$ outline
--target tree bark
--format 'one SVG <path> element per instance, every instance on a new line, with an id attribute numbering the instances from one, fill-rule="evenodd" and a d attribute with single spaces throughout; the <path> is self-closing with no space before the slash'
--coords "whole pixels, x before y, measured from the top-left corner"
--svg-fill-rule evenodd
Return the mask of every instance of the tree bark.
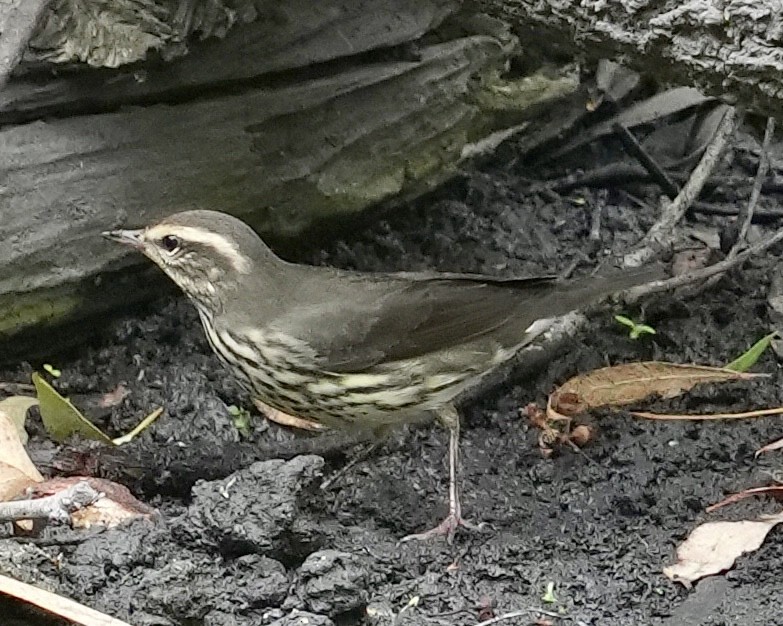
<path id="1" fill-rule="evenodd" d="M 512 27 L 526 47 L 551 57 L 558 55 L 576 55 L 587 60 L 610 58 L 666 83 L 694 86 L 708 94 L 720 97 L 766 115 L 779 116 L 783 110 L 783 2 L 750 0 L 615 0 L 579 0 L 475 0 L 477 8 L 504 21 Z"/>

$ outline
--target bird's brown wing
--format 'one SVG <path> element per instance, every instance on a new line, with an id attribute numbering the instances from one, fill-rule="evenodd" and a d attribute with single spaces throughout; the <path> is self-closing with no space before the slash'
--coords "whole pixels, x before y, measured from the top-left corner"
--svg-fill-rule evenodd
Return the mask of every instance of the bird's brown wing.
<path id="1" fill-rule="evenodd" d="M 523 293 L 533 294 L 534 286 L 547 283 L 550 279 L 490 282 L 465 278 L 439 278 L 412 281 L 378 300 L 358 306 L 347 302 L 337 314 L 339 332 L 328 337 L 319 337 L 325 359 L 323 366 L 333 372 L 351 372 L 362 371 L 379 364 L 417 358 L 429 353 L 452 349 L 491 335 L 500 344 L 521 342 L 527 324 L 520 314 L 520 306 L 524 299 Z M 502 341 L 511 325 L 515 329 L 516 339 Z"/>
<path id="2" fill-rule="evenodd" d="M 335 296 L 327 301 L 303 307 L 286 320 L 296 336 L 305 340 L 322 360 L 321 367 L 332 372 L 362 372 L 380 364 L 418 358 L 428 353 L 452 350 L 463 346 L 474 352 L 477 361 L 491 357 L 497 347 L 513 347 L 523 341 L 525 331 L 535 320 L 563 314 L 608 294 L 650 279 L 649 271 L 607 278 L 591 277 L 565 284 L 556 282 L 551 277 L 502 280 L 479 276 L 453 275 L 394 275 L 381 282 L 375 281 L 363 284 L 364 277 L 353 280 L 343 273 L 334 288 Z M 349 282 L 351 288 L 340 294 Z"/>

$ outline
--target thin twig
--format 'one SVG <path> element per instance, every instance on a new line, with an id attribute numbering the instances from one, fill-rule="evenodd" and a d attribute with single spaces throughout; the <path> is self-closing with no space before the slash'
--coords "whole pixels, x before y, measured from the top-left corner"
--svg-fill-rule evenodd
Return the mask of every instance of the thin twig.
<path id="1" fill-rule="evenodd" d="M 660 218 L 651 228 L 635 250 L 625 255 L 623 259 L 623 267 L 638 267 L 652 259 L 670 244 L 676 226 L 699 195 L 705 183 L 713 171 L 729 139 L 734 133 L 740 122 L 735 107 L 727 110 L 704 154 L 685 185 L 675 199 L 670 202 L 662 198 L 663 204 Z"/>
<path id="2" fill-rule="evenodd" d="M 698 201 L 690 208 L 690 212 L 706 215 L 736 216 L 740 213 L 742 209 L 735 206 L 723 204 L 714 204 Z M 757 208 L 752 216 L 752 222 L 771 221 L 783 218 L 783 209 L 772 207 L 767 207 L 763 208 Z M 766 191 L 763 186 L 761 191 Z"/>
<path id="3" fill-rule="evenodd" d="M 614 129 L 621 140 L 627 152 L 636 158 L 654 180 L 656 180 L 666 195 L 672 200 L 678 195 L 679 191 L 678 187 L 667 174 L 648 153 L 626 126 L 618 122 L 614 124 Z"/>
<path id="4" fill-rule="evenodd" d="M 663 421 L 704 421 L 719 420 L 748 419 L 783 414 L 783 406 L 771 409 L 763 409 L 737 413 L 690 414 L 664 414 L 648 412 L 632 411 L 629 414 L 639 417 L 647 419 Z"/>
<path id="5" fill-rule="evenodd" d="M 669 279 L 654 281 L 631 289 L 626 292 L 626 300 L 632 302 L 644 296 L 680 287 L 703 280 L 727 271 L 732 268 L 739 265 L 749 258 L 763 252 L 783 239 L 783 229 L 780 229 L 773 235 L 740 253 L 733 258 L 724 260 L 704 268 L 676 276 Z"/>
<path id="6" fill-rule="evenodd" d="M 733 258 L 745 244 L 747 239 L 747 234 L 751 224 L 755 210 L 761 194 L 763 184 L 769 169 L 770 158 L 769 155 L 769 149 L 775 129 L 775 118 L 768 117 L 764 136 L 759 158 L 759 163 L 754 183 L 748 203 L 741 208 L 736 221 L 741 225 L 737 238 L 728 254 L 728 258 Z"/>
<path id="7" fill-rule="evenodd" d="M 119 620 L 65 597 L 0 574 L 0 594 L 8 595 L 38 607 L 48 612 L 64 618 L 71 622 L 85 626 L 130 626 L 130 624 Z"/>
<path id="8" fill-rule="evenodd" d="M 603 207 L 604 203 L 599 201 L 595 203 L 591 216 L 591 226 L 589 236 L 589 241 L 597 243 L 601 241 L 601 222 Z"/>
<path id="9" fill-rule="evenodd" d="M 783 491 L 783 486 L 779 485 L 772 485 L 756 488 L 751 488 L 741 492 L 731 495 L 720 501 L 705 508 L 705 512 L 710 513 L 725 506 L 756 495 L 776 494 Z"/>
<path id="10" fill-rule="evenodd" d="M 0 382 L 0 391 L 14 394 L 23 393 L 35 392 L 35 388 L 32 384 L 22 383 L 4 382 Z"/>
<path id="11" fill-rule="evenodd" d="M 4 23 L 0 25 L 0 86 L 0 91 L 5 87 L 13 71 L 20 61 L 39 20 L 50 0 L 17 0 L 15 8 L 6 8 L 7 13 Z"/>
<path id="12" fill-rule="evenodd" d="M 757 458 L 761 455 L 770 452 L 774 451 L 779 450 L 783 447 L 783 438 L 776 440 L 769 443 L 756 450 L 754 454 L 754 458 Z"/>
<path id="13" fill-rule="evenodd" d="M 490 626 L 507 620 L 529 615 L 531 613 L 535 613 L 555 618 L 564 619 L 571 619 L 570 617 L 562 615 L 552 611 L 534 608 L 527 608 L 520 610 L 514 611 L 497 616 L 476 624 L 475 626 Z"/>
<path id="14" fill-rule="evenodd" d="M 84 481 L 76 483 L 68 488 L 51 496 L 28 500 L 11 501 L 0 503 L 0 522 L 38 519 L 42 519 L 53 522 L 69 522 L 71 513 L 94 503 L 100 498 L 101 494 Z"/>

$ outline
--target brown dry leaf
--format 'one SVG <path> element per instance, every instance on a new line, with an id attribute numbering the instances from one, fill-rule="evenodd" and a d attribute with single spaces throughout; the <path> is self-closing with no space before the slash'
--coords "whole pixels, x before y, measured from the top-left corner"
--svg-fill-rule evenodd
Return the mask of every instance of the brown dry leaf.
<path id="1" fill-rule="evenodd" d="M 50 496 L 70 487 L 74 484 L 85 480 L 94 489 L 104 495 L 97 501 L 84 508 L 71 513 L 71 523 L 74 528 L 88 528 L 96 526 L 112 528 L 124 522 L 141 517 L 150 518 L 156 514 L 155 510 L 134 497 L 126 487 L 105 479 L 89 477 L 69 477 L 52 479 L 36 485 L 32 493 L 32 497 L 41 497 Z"/>
<path id="2" fill-rule="evenodd" d="M 3 460 L 0 464 L 0 502 L 11 500 L 35 484 L 43 481 L 43 477 L 30 459 L 21 441 L 17 427 L 8 416 L 0 411 L 0 450 L 3 456 Z M 29 532 L 33 527 L 31 520 L 22 520 L 16 524 L 22 529 Z"/>
<path id="3" fill-rule="evenodd" d="M 664 398 L 673 398 L 689 390 L 698 384 L 751 379 L 766 375 L 742 373 L 722 368 L 651 361 L 625 364 L 599 369 L 570 379 L 550 395 L 547 406 L 548 419 L 565 419 L 574 410 L 585 410 L 605 406 L 620 406 L 638 402 L 652 395 L 658 395 Z"/>
<path id="4" fill-rule="evenodd" d="M 783 438 L 774 441 L 769 443 L 763 446 L 757 450 L 754 454 L 754 458 L 756 458 L 762 454 L 773 451 L 778 450 L 783 448 Z"/>
<path id="5" fill-rule="evenodd" d="M 102 408 L 110 408 L 118 405 L 130 394 L 130 390 L 122 383 L 119 383 L 115 389 L 104 394 L 98 402 L 98 406 Z"/>
<path id="6" fill-rule="evenodd" d="M 0 462 L 0 501 L 5 501 L 14 497 L 31 484 L 43 481 L 43 477 L 30 459 L 20 440 L 17 428 L 5 414 L 0 413 L 0 450 L 2 450 L 2 462 Z"/>
<path id="7" fill-rule="evenodd" d="M 0 412 L 8 416 L 18 429 L 21 443 L 26 445 L 27 441 L 27 434 L 25 428 L 25 423 L 28 410 L 33 406 L 39 404 L 37 398 L 26 396 L 12 396 L 0 401 Z"/>
<path id="8" fill-rule="evenodd" d="M 13 597 L 38 607 L 53 614 L 57 615 L 82 626 L 131 626 L 127 623 L 116 619 L 64 597 L 0 574 L 0 593 Z"/>
<path id="9" fill-rule="evenodd" d="M 17 468 L 0 461 L 0 502 L 8 501 L 13 499 L 30 487 L 37 483 L 33 480 L 23 472 Z"/>
<path id="10" fill-rule="evenodd" d="M 761 546 L 770 530 L 783 521 L 783 512 L 779 514 L 758 519 L 733 522 L 710 522 L 697 527 L 677 550 L 678 563 L 664 568 L 663 572 L 667 577 L 688 587 L 694 582 L 704 577 L 720 573 L 732 567 L 736 559 L 743 554 L 757 550 Z"/>
<path id="11" fill-rule="evenodd" d="M 269 406 L 258 399 L 253 399 L 254 404 L 261 414 L 271 421 L 280 425 L 310 431 L 321 431 L 327 428 L 314 421 L 285 413 Z"/>

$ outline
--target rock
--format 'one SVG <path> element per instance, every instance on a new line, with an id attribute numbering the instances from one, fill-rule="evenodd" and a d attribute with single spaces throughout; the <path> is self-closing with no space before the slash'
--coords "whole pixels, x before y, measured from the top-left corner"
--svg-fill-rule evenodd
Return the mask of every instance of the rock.
<path id="1" fill-rule="evenodd" d="M 238 555 L 253 553 L 279 559 L 285 563 L 303 558 L 311 552 L 318 538 L 314 534 L 314 525 L 301 523 L 300 517 L 306 517 L 305 504 L 318 490 L 323 462 L 321 457 L 309 455 L 296 457 L 290 461 L 274 460 L 256 463 L 221 480 L 197 483 L 192 490 L 194 499 L 186 515 L 177 521 L 177 532 L 216 547 L 223 553 Z"/>
<path id="2" fill-rule="evenodd" d="M 362 608 L 367 605 L 370 574 L 368 566 L 361 558 L 354 554 L 328 549 L 313 553 L 304 562 L 297 573 L 297 583 L 294 593 L 285 606 L 297 601 L 304 607 L 318 613 L 322 613 L 334 617 L 347 612 Z"/>

